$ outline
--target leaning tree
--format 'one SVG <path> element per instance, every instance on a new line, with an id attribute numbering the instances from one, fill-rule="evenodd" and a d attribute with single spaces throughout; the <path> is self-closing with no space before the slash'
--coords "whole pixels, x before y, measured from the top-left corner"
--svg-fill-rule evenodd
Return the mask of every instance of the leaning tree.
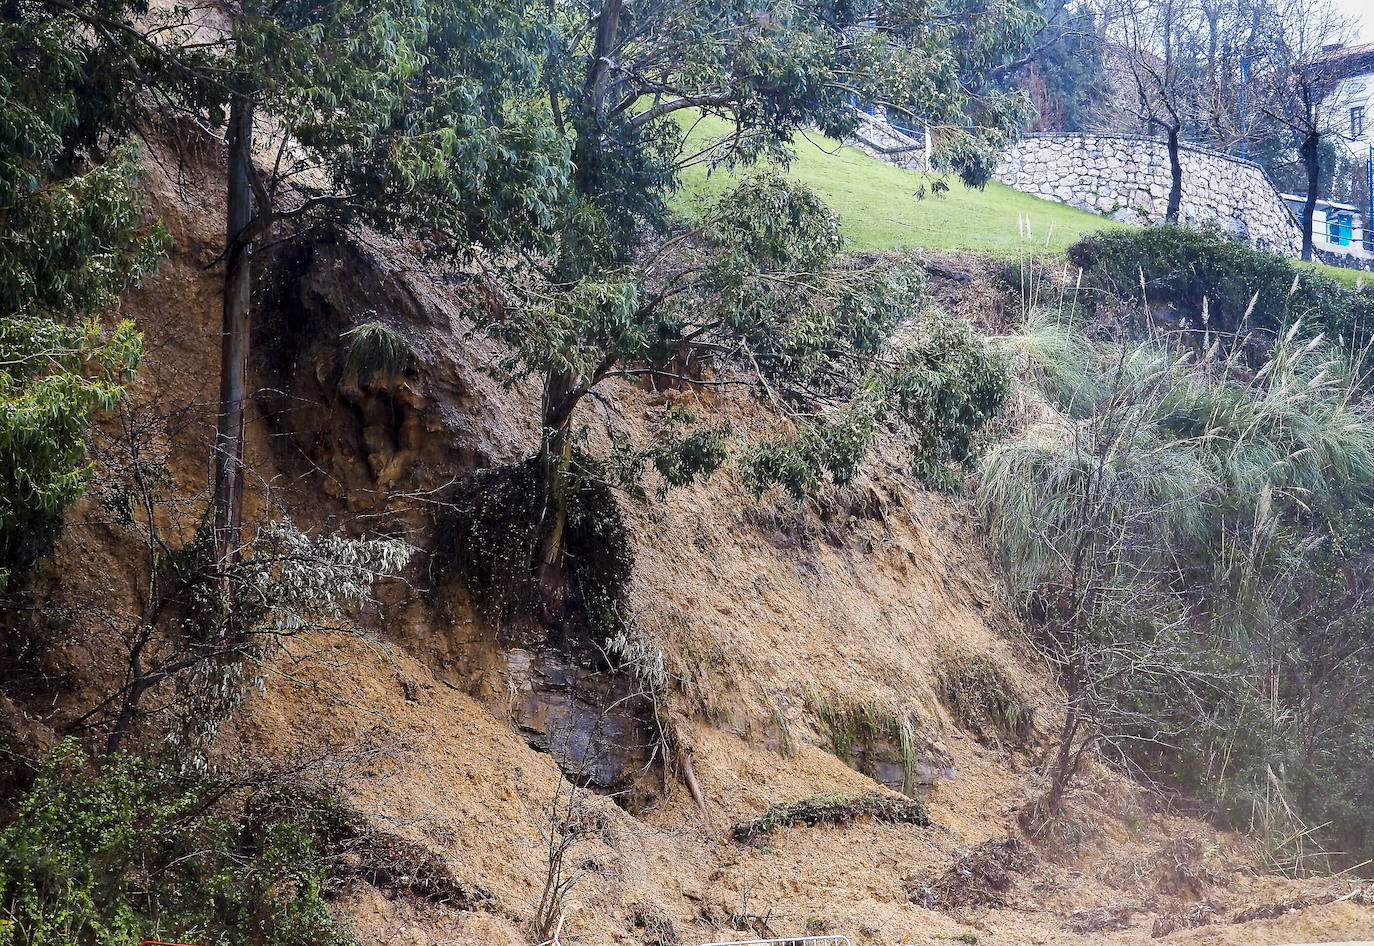
<path id="1" fill-rule="evenodd" d="M 773 178 L 752 178 L 689 225 L 678 220 L 668 202 L 691 165 L 725 167 L 765 160 L 786 161 L 796 138 L 815 131 L 842 140 L 857 126 L 856 104 L 874 103 L 933 132 L 935 165 L 979 187 L 990 178 L 996 147 L 1029 116 L 1023 96 L 995 91 L 991 67 L 1013 56 L 1039 29 L 1038 4 L 1025 0 L 993 4 L 955 0 L 916 5 L 667 0 L 588 0 L 548 6 L 553 38 L 541 75 L 550 121 L 571 152 L 574 174 L 559 210 L 555 252 L 531 261 L 514 296 L 487 324 L 518 353 L 504 366 L 509 376 L 535 375 L 542 383 L 540 460 L 543 504 L 530 561 L 542 585 L 546 615 L 558 615 L 567 595 L 564 526 L 577 408 L 606 378 L 659 373 L 689 385 L 751 382 L 701 374 L 701 365 L 731 365 L 775 400 L 804 412 L 801 468 L 772 453 L 774 471 L 795 483 L 810 477 L 799 469 L 844 468 L 875 414 L 856 399 L 871 368 L 884 362 L 894 319 L 914 307 L 909 275 L 892 265 L 837 266 L 839 240 L 832 216 L 809 193 Z M 821 418 L 823 405 L 837 409 L 842 400 L 848 413 Z"/>

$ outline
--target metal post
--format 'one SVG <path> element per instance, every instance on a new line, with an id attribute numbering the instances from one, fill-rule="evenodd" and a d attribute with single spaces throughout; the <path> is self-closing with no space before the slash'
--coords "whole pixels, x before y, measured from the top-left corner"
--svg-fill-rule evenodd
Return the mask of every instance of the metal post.
<path id="1" fill-rule="evenodd" d="M 1364 247 L 1367 251 L 1374 252 L 1374 242 L 1371 238 L 1371 227 L 1374 227 L 1374 145 L 1370 145 L 1367 161 L 1367 201 L 1366 216 L 1364 220 Z"/>
<path id="2" fill-rule="evenodd" d="M 1245 121 L 1245 104 L 1246 88 L 1248 83 L 1249 57 L 1244 55 L 1240 59 L 1239 119 L 1240 131 L 1240 158 L 1247 158 L 1247 147 Z"/>

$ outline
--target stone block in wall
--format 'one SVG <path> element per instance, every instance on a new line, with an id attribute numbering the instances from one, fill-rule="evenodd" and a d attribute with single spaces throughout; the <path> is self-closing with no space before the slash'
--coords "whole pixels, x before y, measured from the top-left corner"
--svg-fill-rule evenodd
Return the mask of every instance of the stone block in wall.
<path id="1" fill-rule="evenodd" d="M 997 171 L 997 179 L 1028 192 L 1135 223 L 1159 223 L 1164 217 L 1171 180 L 1165 142 L 1130 136 L 1056 135 L 1030 138 L 1012 148 Z M 1221 154 L 1188 147 L 1181 154 L 1184 176 L 1183 220 L 1190 225 L 1214 224 L 1227 231 L 1297 256 L 1301 236 L 1291 214 L 1263 172 L 1255 166 Z"/>

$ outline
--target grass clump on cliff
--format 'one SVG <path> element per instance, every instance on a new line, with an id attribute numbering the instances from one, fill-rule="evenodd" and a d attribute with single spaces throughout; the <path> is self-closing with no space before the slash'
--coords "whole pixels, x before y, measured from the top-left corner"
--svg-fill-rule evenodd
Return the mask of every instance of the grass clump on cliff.
<path id="1" fill-rule="evenodd" d="M 865 817 L 887 824 L 911 824 L 923 827 L 931 825 L 926 807 L 921 801 L 877 792 L 861 793 L 829 793 L 810 796 L 791 802 L 770 805 L 757 820 L 735 824 L 730 837 L 737 843 L 753 843 L 764 839 L 778 827 L 791 826 L 845 825 Z"/>
<path id="2" fill-rule="evenodd" d="M 358 325 L 342 334 L 341 339 L 344 343 L 343 368 L 345 375 L 357 378 L 365 374 L 386 375 L 397 375 L 406 368 L 414 353 L 408 341 L 393 328 L 379 321 L 370 321 Z"/>

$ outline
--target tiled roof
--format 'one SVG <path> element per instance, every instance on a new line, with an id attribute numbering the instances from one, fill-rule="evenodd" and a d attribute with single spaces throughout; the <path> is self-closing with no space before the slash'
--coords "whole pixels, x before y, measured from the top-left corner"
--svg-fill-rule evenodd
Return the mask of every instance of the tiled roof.
<path id="1" fill-rule="evenodd" d="M 1324 67 L 1333 66 L 1342 78 L 1371 74 L 1374 74 L 1374 42 L 1339 47 L 1316 57 L 1315 62 Z"/>

